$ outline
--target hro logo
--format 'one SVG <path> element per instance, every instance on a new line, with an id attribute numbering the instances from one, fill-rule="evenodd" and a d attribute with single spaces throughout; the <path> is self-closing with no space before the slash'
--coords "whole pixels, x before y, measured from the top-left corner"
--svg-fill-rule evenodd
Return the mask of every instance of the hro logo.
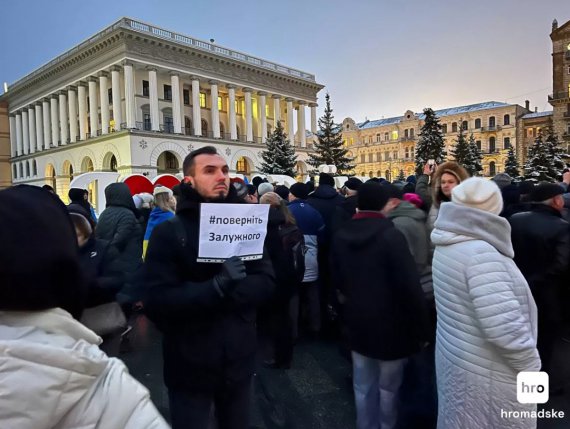
<path id="1" fill-rule="evenodd" d="M 549 375 L 545 372 L 520 372 L 517 376 L 517 401 L 520 403 L 531 404 L 542 404 L 548 402 L 549 398 Z"/>

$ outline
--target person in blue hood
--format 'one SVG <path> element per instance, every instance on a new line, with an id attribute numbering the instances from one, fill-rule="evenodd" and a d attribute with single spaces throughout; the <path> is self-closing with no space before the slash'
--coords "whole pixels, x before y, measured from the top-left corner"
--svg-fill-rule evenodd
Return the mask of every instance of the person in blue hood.
<path id="1" fill-rule="evenodd" d="M 143 246 L 143 258 L 145 257 L 149 239 L 155 227 L 159 224 L 171 218 L 175 215 L 176 205 L 176 200 L 171 189 L 163 186 L 160 186 L 155 188 L 153 193 L 155 206 L 151 212 L 144 237 Z"/>

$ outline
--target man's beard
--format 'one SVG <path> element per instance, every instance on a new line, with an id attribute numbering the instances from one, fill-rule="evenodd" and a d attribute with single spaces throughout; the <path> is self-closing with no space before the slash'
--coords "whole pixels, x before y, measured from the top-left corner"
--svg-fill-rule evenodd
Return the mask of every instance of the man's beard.
<path id="1" fill-rule="evenodd" d="M 220 191 L 218 195 L 218 196 L 211 198 L 207 198 L 206 201 L 212 203 L 222 203 L 226 201 L 227 195 L 224 191 Z"/>

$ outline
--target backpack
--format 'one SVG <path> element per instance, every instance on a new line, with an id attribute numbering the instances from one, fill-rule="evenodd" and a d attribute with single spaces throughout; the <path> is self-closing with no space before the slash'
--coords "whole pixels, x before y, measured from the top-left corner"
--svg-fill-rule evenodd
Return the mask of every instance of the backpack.
<path id="1" fill-rule="evenodd" d="M 305 273 L 305 258 L 306 248 L 303 234 L 299 228 L 295 225 L 287 225 L 280 227 L 279 232 L 283 248 L 287 254 L 291 255 L 295 277 L 299 283 L 303 280 Z"/>

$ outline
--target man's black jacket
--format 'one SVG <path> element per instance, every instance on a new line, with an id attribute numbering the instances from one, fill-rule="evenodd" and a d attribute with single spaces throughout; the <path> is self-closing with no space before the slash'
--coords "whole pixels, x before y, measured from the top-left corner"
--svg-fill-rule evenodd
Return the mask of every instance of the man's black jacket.
<path id="1" fill-rule="evenodd" d="M 254 373 L 256 342 L 256 307 L 271 298 L 275 285 L 273 269 L 266 254 L 260 261 L 246 261 L 247 277 L 239 282 L 234 292 L 229 297 L 222 297 L 213 286 L 213 277 L 220 272 L 222 264 L 197 263 L 199 231 L 200 203 L 205 201 L 188 185 L 182 184 L 180 201 L 177 212 L 186 232 L 186 244 L 183 248 L 172 222 L 165 222 L 157 226 L 151 236 L 145 263 L 145 271 L 147 294 L 145 305 L 146 312 L 150 319 L 155 322 L 163 334 L 164 369 L 165 383 L 169 389 L 208 391 L 217 389 L 224 383 L 241 382 Z M 223 203 L 237 203 L 234 188 L 230 186 L 230 193 Z"/>

